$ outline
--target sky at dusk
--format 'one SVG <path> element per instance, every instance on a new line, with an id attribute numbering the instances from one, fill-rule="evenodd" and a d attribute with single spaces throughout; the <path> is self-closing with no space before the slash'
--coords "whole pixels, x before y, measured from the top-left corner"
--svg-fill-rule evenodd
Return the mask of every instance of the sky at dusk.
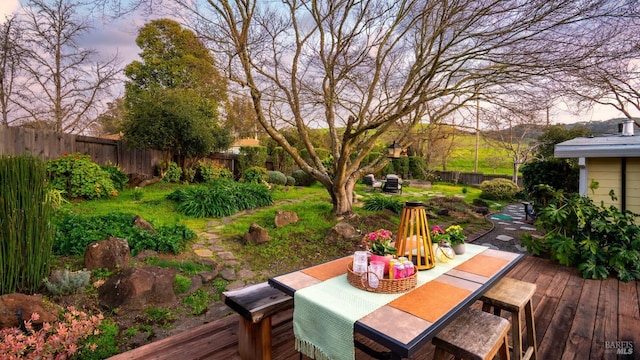
<path id="1" fill-rule="evenodd" d="M 83 38 L 79 40 L 79 44 L 84 47 L 93 49 L 107 58 L 117 53 L 123 67 L 134 60 L 138 59 L 137 55 L 140 51 L 135 42 L 138 30 L 149 19 L 133 15 L 114 20 L 96 21 L 93 25 L 93 30 Z M 599 121 L 623 116 L 624 115 L 611 107 L 597 106 L 592 109 L 577 114 L 562 104 L 557 104 L 550 112 L 551 123 L 569 123 L 587 121 Z M 0 0 L 0 22 L 3 22 L 5 17 L 13 12 L 19 10 L 19 0 Z M 122 96 L 124 91 L 123 88 L 114 90 L 116 96 Z"/>

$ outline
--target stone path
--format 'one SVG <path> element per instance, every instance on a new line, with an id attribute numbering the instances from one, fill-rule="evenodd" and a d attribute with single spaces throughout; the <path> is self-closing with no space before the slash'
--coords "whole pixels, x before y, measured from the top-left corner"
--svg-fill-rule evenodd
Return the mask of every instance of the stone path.
<path id="1" fill-rule="evenodd" d="M 490 214 L 487 218 L 493 223 L 494 227 L 491 231 L 477 238 L 472 242 L 481 245 L 488 246 L 492 248 L 509 251 L 523 253 L 527 252 L 525 247 L 521 245 L 520 236 L 525 233 L 529 233 L 536 237 L 542 234 L 533 226 L 525 221 L 524 208 L 522 204 L 509 204 L 504 207 L 500 213 Z"/>

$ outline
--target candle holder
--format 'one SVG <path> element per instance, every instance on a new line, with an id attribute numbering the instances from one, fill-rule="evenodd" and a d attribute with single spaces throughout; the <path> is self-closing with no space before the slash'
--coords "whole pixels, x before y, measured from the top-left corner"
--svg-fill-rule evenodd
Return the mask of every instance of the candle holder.
<path id="1" fill-rule="evenodd" d="M 401 215 L 401 220 L 397 234 L 395 246 L 398 250 L 398 256 L 404 256 L 414 263 L 417 270 L 426 270 L 435 267 L 435 257 L 433 251 L 432 244 L 429 232 L 429 227 L 424 204 L 420 202 L 406 202 L 403 207 Z"/>

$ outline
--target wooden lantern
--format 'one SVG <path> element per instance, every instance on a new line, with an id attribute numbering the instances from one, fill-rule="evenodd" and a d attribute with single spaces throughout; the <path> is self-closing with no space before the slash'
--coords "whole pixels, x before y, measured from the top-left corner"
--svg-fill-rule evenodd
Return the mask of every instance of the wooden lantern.
<path id="1" fill-rule="evenodd" d="M 405 256 L 412 261 L 418 270 L 426 270 L 435 267 L 435 258 L 430 237 L 429 226 L 427 220 L 424 204 L 420 202 L 406 202 L 403 207 L 400 224 L 397 234 L 395 246 L 398 250 L 398 256 Z"/>

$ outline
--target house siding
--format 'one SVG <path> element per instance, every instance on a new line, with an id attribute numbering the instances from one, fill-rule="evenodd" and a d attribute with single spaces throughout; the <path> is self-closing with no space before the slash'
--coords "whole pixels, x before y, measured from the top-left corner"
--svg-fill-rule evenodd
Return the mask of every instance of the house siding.
<path id="1" fill-rule="evenodd" d="M 606 206 L 613 205 L 619 208 L 621 207 L 621 159 L 617 158 L 587 158 L 588 179 L 587 184 L 587 195 L 593 199 L 596 204 L 603 202 Z M 593 191 L 590 187 L 592 182 L 598 182 L 598 188 Z M 609 192 L 613 190 L 618 200 L 612 201 Z"/>
<path id="2" fill-rule="evenodd" d="M 628 158 L 627 161 L 627 205 L 627 209 L 637 214 L 640 214 L 640 158 Z"/>
<path id="3" fill-rule="evenodd" d="M 613 205 L 620 208 L 622 204 L 621 174 L 622 162 L 621 158 L 587 158 L 587 195 L 593 199 L 596 204 L 603 202 L 606 206 Z M 626 209 L 636 213 L 640 213 L 640 158 L 627 158 L 626 169 Z M 592 181 L 598 182 L 599 187 L 593 191 L 588 187 Z M 618 200 L 612 201 L 609 193 L 613 189 Z"/>

